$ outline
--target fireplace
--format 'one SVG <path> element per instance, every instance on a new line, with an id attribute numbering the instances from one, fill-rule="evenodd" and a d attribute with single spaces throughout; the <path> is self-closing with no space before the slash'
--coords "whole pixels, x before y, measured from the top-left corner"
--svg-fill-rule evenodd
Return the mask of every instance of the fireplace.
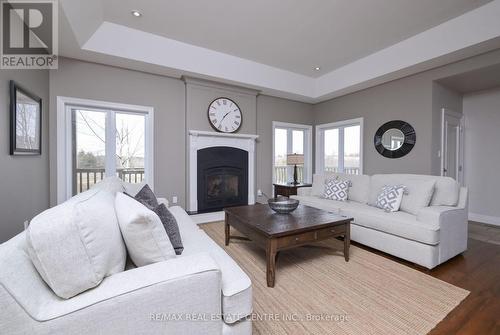
<path id="1" fill-rule="evenodd" d="M 197 202 L 198 206 L 197 211 L 199 213 L 220 211 L 225 207 L 244 205 L 248 204 L 248 152 L 244 150 L 232 147 L 218 146 L 197 150 Z"/>

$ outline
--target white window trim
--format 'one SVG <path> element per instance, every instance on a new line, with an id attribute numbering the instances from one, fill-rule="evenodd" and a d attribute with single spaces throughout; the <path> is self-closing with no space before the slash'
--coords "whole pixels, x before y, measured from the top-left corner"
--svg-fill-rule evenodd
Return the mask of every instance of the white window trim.
<path id="1" fill-rule="evenodd" d="M 274 136 L 276 128 L 302 130 L 306 132 L 304 139 L 305 139 L 304 148 L 305 154 L 304 159 L 306 168 L 303 170 L 305 171 L 304 178 L 304 183 L 310 183 L 312 179 L 312 174 L 313 170 L 312 165 L 312 133 L 313 127 L 309 125 L 282 122 L 276 121 L 272 121 L 272 158 L 271 162 L 272 174 L 272 182 L 275 183 L 275 174 L 274 170 L 275 162 L 275 141 Z"/>
<path id="2" fill-rule="evenodd" d="M 110 102 L 59 96 L 57 98 L 57 204 L 61 203 L 72 197 L 72 160 L 67 158 L 72 156 L 72 146 L 71 142 L 72 132 L 72 126 L 71 109 L 75 107 L 86 107 L 91 109 L 122 112 L 141 113 L 146 115 L 145 158 L 145 180 L 152 189 L 154 189 L 154 107 L 134 105 Z"/>
<path id="3" fill-rule="evenodd" d="M 342 121 L 324 124 L 317 125 L 315 129 L 315 169 L 315 173 L 324 173 L 324 131 L 328 129 L 343 127 L 347 127 L 351 126 L 360 125 L 360 162 L 359 173 L 363 175 L 364 137 L 364 118 L 356 118 Z M 343 149 L 344 151 L 344 140 L 343 131 L 339 133 L 339 157 L 344 155 Z M 339 169 L 343 169 L 343 162 L 339 162 Z"/>

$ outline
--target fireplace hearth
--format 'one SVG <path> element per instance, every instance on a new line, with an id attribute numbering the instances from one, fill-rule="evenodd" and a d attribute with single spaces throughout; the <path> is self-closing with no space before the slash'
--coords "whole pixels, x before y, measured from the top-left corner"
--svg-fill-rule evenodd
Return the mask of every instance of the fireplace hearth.
<path id="1" fill-rule="evenodd" d="M 197 195 L 198 207 L 197 212 L 202 213 L 219 211 L 226 207 L 245 205 L 248 203 L 248 152 L 241 149 L 230 147 L 218 146 L 198 150 L 197 155 Z"/>

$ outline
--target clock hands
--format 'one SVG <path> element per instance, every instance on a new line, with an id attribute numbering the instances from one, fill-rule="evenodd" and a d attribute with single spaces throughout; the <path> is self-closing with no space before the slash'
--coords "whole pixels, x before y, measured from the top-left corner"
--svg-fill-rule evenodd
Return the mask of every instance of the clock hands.
<path id="1" fill-rule="evenodd" d="M 229 111 L 229 112 L 225 114 L 223 118 L 221 119 L 220 124 L 222 124 L 222 122 L 225 118 L 226 117 L 232 112 L 234 111 Z"/>

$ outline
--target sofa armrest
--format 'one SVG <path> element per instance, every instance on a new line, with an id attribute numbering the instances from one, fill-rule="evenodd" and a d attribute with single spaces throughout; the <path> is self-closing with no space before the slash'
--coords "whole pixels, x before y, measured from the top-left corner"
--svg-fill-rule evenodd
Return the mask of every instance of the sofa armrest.
<path id="1" fill-rule="evenodd" d="M 432 206 L 424 208 L 417 213 L 417 221 L 438 226 L 440 231 L 439 236 L 439 264 L 463 252 L 467 249 L 468 228 L 468 211 L 465 203 L 465 208 L 445 206 Z"/>
<path id="2" fill-rule="evenodd" d="M 297 195 L 300 196 L 311 196 L 312 188 L 313 187 L 302 187 L 297 189 Z"/>
<path id="3" fill-rule="evenodd" d="M 177 306 L 177 311 L 184 311 L 184 307 L 191 305 L 208 306 L 217 306 L 217 314 L 221 311 L 220 301 L 221 281 L 221 274 L 219 266 L 208 253 L 201 253 L 190 256 L 179 257 L 118 273 L 106 278 L 96 287 L 67 300 L 59 299 L 54 295 L 53 299 L 45 298 L 43 308 L 24 308 L 36 321 L 46 321 L 65 316 L 80 310 L 86 309 L 96 304 L 104 304 L 118 298 L 122 299 L 128 295 L 135 296 L 146 294 L 151 291 L 161 290 L 162 294 L 166 297 L 165 306 L 159 305 L 159 309 L 168 306 Z M 179 293 L 184 291 L 189 292 L 198 292 L 197 294 L 184 296 Z M 210 292 L 208 288 L 212 288 L 216 293 Z M 150 299 L 155 298 L 151 295 Z"/>
<path id="4" fill-rule="evenodd" d="M 176 258 L 115 274 L 104 279 L 99 286 L 67 300 L 61 299 L 47 289 L 47 294 L 41 299 L 37 299 L 26 308 L 13 296 L 0 288 L 1 307 L 4 312 L 0 317 L 3 332 L 15 334 L 35 333 L 40 334 L 169 334 L 221 334 L 222 322 L 219 317 L 221 312 L 221 273 L 219 267 L 208 253 L 201 253 L 190 256 Z"/>
<path id="5" fill-rule="evenodd" d="M 422 209 L 418 211 L 417 216 L 417 221 L 433 224 L 440 224 L 443 219 L 454 212 L 458 213 L 459 212 L 464 213 L 465 209 L 457 207 L 447 206 L 429 206 Z"/>
<path id="6" fill-rule="evenodd" d="M 169 205 L 169 201 L 165 198 L 157 198 L 157 200 L 159 204 L 164 204 L 168 209 Z"/>

